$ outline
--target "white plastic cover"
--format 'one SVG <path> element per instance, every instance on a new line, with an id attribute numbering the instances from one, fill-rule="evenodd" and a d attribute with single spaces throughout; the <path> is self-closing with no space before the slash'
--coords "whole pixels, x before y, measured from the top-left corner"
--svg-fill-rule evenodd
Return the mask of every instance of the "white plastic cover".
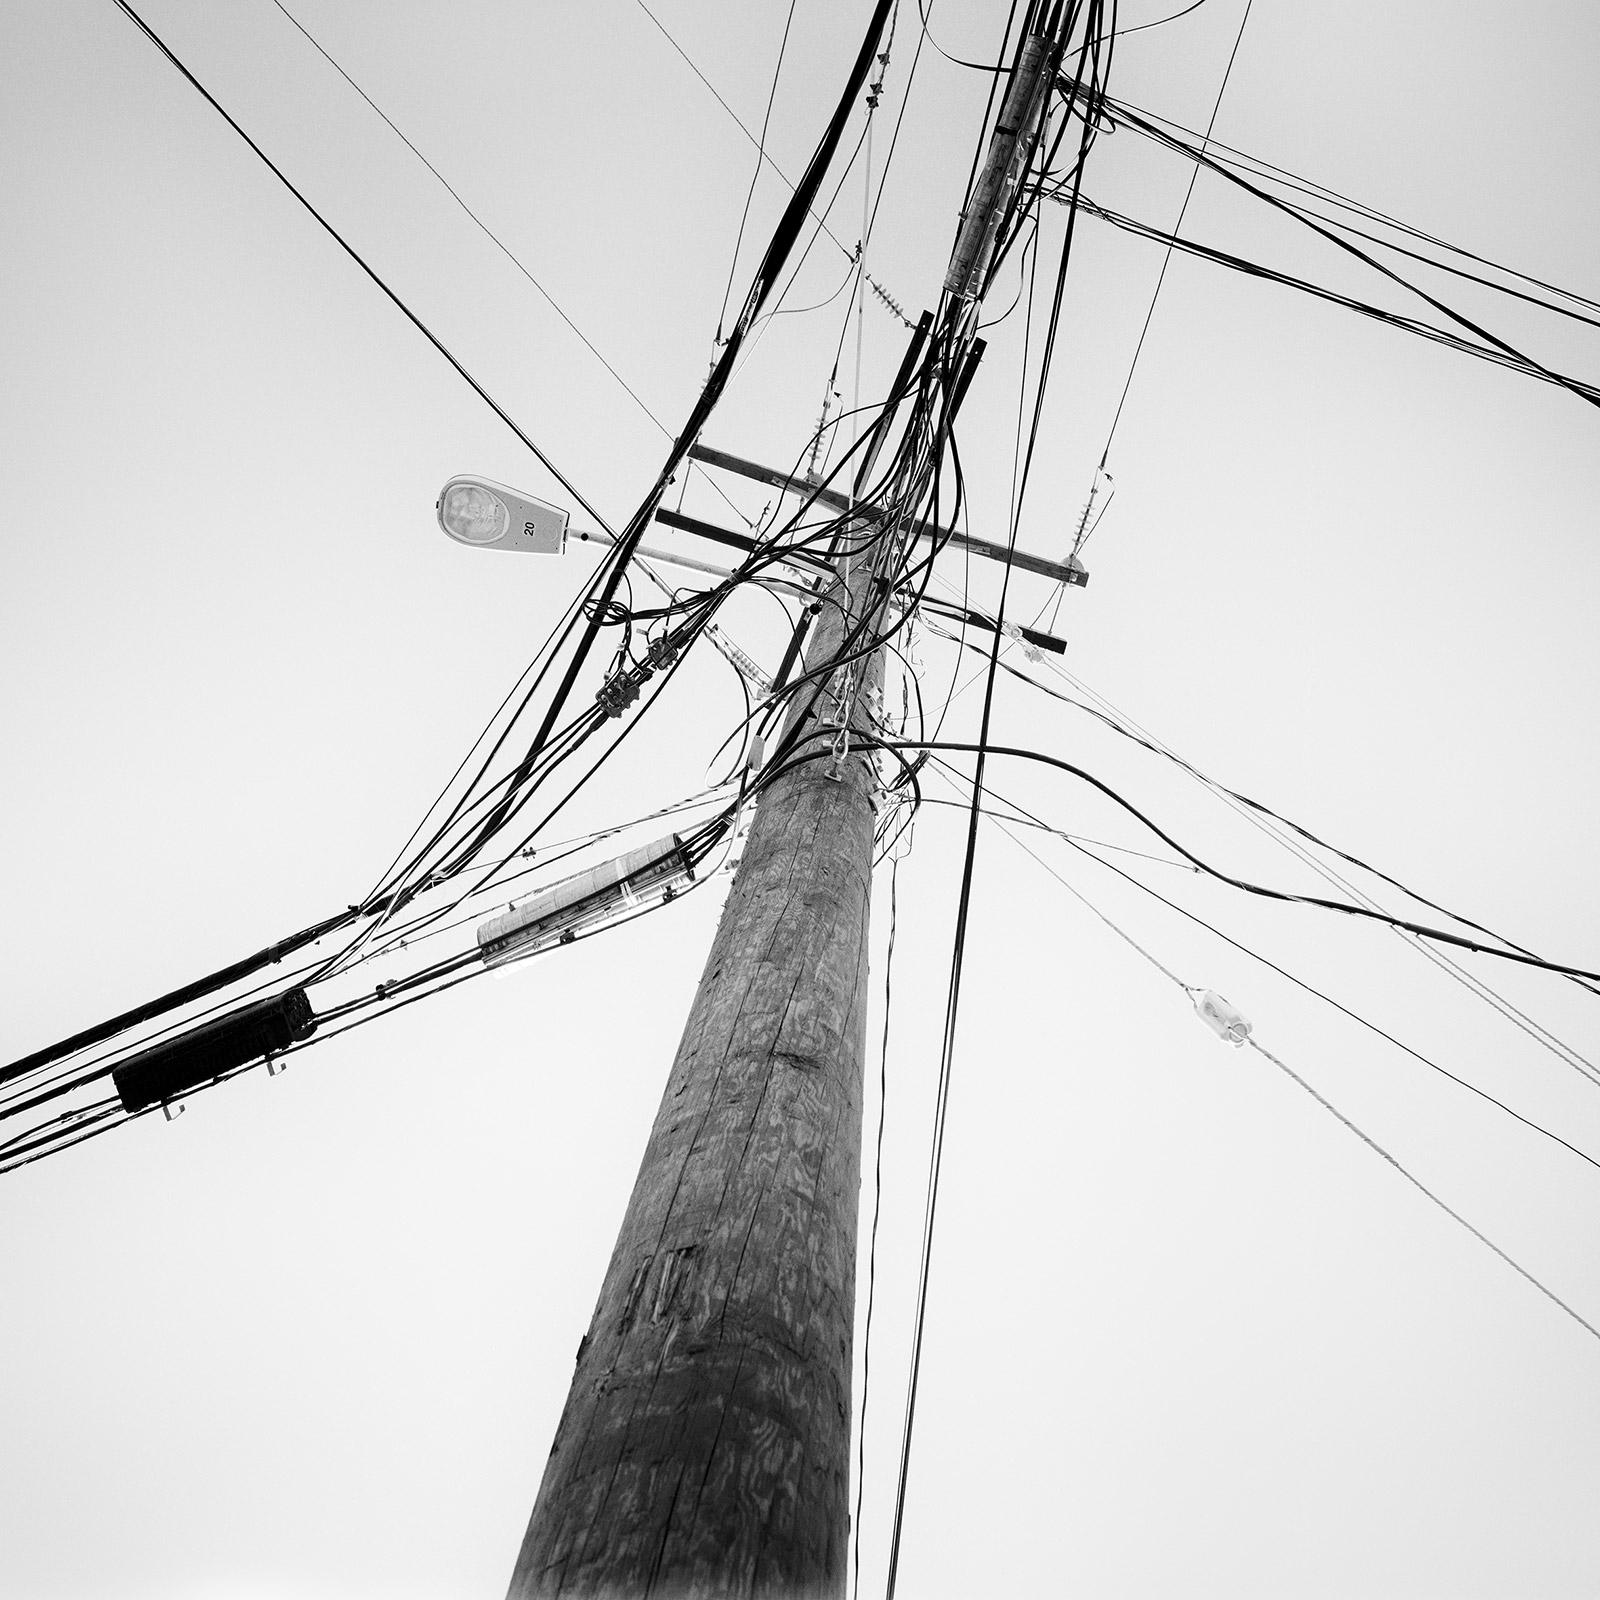
<path id="1" fill-rule="evenodd" d="M 1190 991 L 1197 1014 L 1220 1038 L 1238 1048 L 1245 1043 L 1251 1031 L 1251 1024 L 1225 999 L 1214 991 Z"/>

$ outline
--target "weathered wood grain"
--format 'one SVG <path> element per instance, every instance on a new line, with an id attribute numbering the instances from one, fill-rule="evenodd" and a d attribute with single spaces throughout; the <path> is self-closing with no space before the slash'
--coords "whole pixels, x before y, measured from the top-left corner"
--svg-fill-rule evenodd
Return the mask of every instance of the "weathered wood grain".
<path id="1" fill-rule="evenodd" d="M 511 1600 L 561 1596 L 843 1596 L 846 1576 L 852 1338 L 870 876 L 876 779 L 869 760 L 854 753 L 840 763 L 815 759 L 778 776 L 761 797 L 674 1063 L 586 1338 L 510 1587 Z M 839 650 L 844 607 L 829 603 L 819 617 L 807 664 L 828 663 Z M 858 697 L 881 676 L 875 658 L 855 667 Z M 809 740 L 831 743 L 834 732 L 810 718 L 801 728 Z M 820 696 L 819 715 L 838 715 Z"/>

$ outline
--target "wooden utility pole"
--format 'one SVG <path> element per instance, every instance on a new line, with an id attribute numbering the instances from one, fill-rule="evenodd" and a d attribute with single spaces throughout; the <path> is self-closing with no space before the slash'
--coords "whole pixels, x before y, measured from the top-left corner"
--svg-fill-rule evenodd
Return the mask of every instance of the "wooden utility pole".
<path id="1" fill-rule="evenodd" d="M 887 599 L 872 556 L 841 554 L 806 656 L 807 682 L 789 713 L 786 762 L 764 788 L 641 1165 L 511 1581 L 510 1600 L 571 1596 L 843 1600 L 847 1576 L 850 1398 L 870 882 L 877 782 L 873 759 L 850 745 L 881 697 L 882 649 L 844 665 L 845 645 L 879 636 Z M 945 278 L 953 342 L 945 357 L 959 375 L 946 425 L 970 375 L 977 302 L 1004 205 L 1026 173 L 1059 56 L 1057 4 L 1046 27 L 1025 37 Z M 872 553 L 883 533 L 872 508 L 847 501 L 847 543 Z M 858 493 L 892 419 L 892 405 L 868 442 L 858 472 Z M 948 539 L 948 530 L 895 524 L 893 540 Z M 931 317 L 915 332 L 895 394 L 910 374 Z"/>
<path id="2" fill-rule="evenodd" d="M 847 746 L 849 726 L 882 677 L 879 651 L 811 691 L 804 687 L 789 719 L 806 759 L 778 773 L 762 792 L 588 1331 L 510 1587 L 511 1600 L 561 1596 L 843 1596 L 846 1576 L 852 1342 L 870 880 L 877 780 L 871 757 Z M 857 560 L 853 575 L 843 569 L 819 612 L 806 658 L 808 670 L 825 669 L 873 599 L 868 561 Z"/>

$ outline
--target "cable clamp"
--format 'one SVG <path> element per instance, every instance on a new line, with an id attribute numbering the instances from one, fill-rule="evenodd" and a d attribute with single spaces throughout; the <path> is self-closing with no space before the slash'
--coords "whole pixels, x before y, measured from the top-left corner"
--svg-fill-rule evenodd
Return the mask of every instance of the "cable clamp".
<path id="1" fill-rule="evenodd" d="M 643 681 L 649 676 L 652 669 L 647 663 L 640 667 L 622 671 L 602 685 L 594 698 L 608 717 L 620 717 L 626 709 L 638 700 Z"/>

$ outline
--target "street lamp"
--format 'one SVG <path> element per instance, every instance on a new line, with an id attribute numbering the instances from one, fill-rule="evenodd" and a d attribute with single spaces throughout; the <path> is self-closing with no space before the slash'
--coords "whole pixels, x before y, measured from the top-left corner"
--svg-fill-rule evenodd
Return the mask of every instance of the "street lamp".
<path id="1" fill-rule="evenodd" d="M 457 475 L 446 482 L 435 505 L 440 528 L 454 541 L 478 548 L 560 555 L 565 551 L 569 533 L 569 512 L 532 498 L 495 481 L 475 475 Z M 720 578 L 731 577 L 730 569 L 661 549 L 637 545 L 633 556 Z M 814 586 L 814 574 L 799 571 L 783 562 L 763 581 L 810 595 Z M 573 540 L 609 547 L 617 542 L 610 534 L 580 530 L 571 531 Z M 744 548 L 753 548 L 753 541 L 736 541 Z"/>
<path id="2" fill-rule="evenodd" d="M 492 480 L 461 474 L 447 481 L 435 505 L 440 526 L 451 539 L 474 547 L 560 555 L 565 549 L 569 512 L 526 496 Z"/>
<path id="3" fill-rule="evenodd" d="M 562 555 L 567 544 L 569 513 L 489 479 L 473 475 L 459 475 L 446 482 L 435 505 L 440 528 L 455 541 L 479 548 Z M 638 545 L 633 553 L 640 557 L 723 578 L 730 576 L 728 569 L 661 550 Z M 579 530 L 573 535 L 577 540 L 609 546 L 616 542 L 610 535 Z"/>

